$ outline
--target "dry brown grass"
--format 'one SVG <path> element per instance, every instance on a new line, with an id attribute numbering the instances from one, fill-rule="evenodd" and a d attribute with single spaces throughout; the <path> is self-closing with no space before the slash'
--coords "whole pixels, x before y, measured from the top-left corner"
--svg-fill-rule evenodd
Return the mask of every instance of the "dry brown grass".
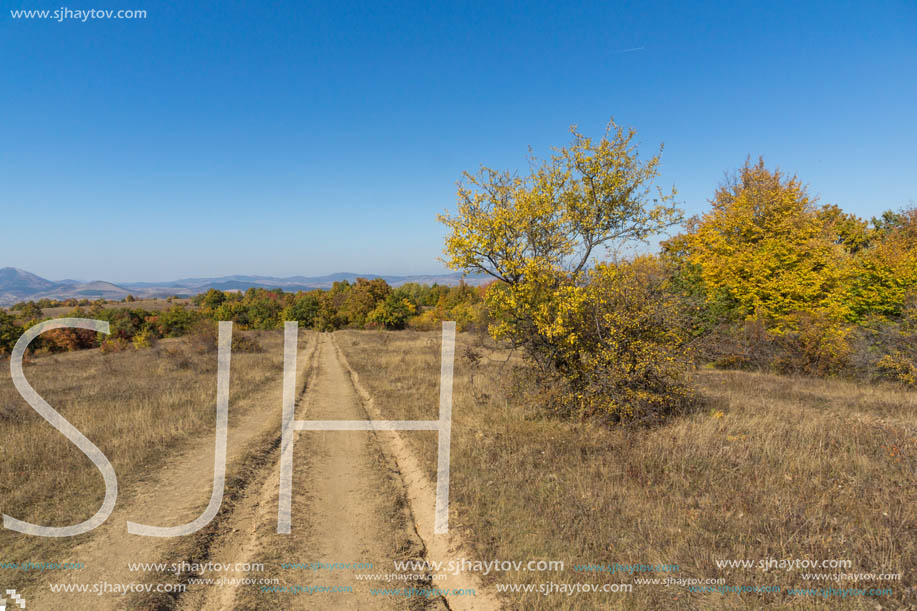
<path id="1" fill-rule="evenodd" d="M 106 302 L 102 307 L 106 309 L 142 309 L 154 312 L 167 310 L 176 305 L 180 305 L 193 308 L 192 299 L 181 298 L 175 299 L 170 302 L 165 299 L 139 299 L 132 302 L 116 301 Z M 50 307 L 42 309 L 42 315 L 47 318 L 56 318 L 65 316 L 74 310 L 74 306 L 61 306 L 59 307 Z M 92 305 L 81 306 L 85 311 L 93 306 Z"/>
<path id="2" fill-rule="evenodd" d="M 33 358 L 23 371 L 37 392 L 104 452 L 118 476 L 120 502 L 131 497 L 131 487 L 194 439 L 213 439 L 216 392 L 216 356 L 192 350 L 186 338 L 164 340 L 154 348 L 107 354 L 92 350 Z M 8 359 L 0 359 L 0 423 L 3 433 L 0 449 L 0 504 L 3 513 L 37 524 L 56 526 L 74 524 L 94 515 L 104 496 L 104 484 L 96 467 L 72 444 L 29 407 L 15 389 L 10 378 Z M 252 403 L 238 400 L 259 392 L 269 383 L 279 384 L 279 373 L 282 369 L 282 339 L 278 333 L 247 333 L 267 348 L 264 353 L 233 353 L 230 401 L 235 419 Z M 85 541 L 92 533 L 66 538 L 29 537 L 0 528 L 0 562 L 60 562 L 67 549 Z M 3 571 L 3 586 L 21 588 L 42 576 L 36 571 Z"/>
<path id="3" fill-rule="evenodd" d="M 678 564 L 680 572 L 641 577 L 724 578 L 729 586 L 781 586 L 782 594 L 698 594 L 676 586 L 635 585 L 632 594 L 512 595 L 504 600 L 513 609 L 586 609 L 881 608 L 915 608 L 917 563 L 917 394 L 833 380 L 817 380 L 735 372 L 701 371 L 694 378 L 709 407 L 654 429 L 626 430 L 560 421 L 533 413 L 519 394 L 508 393 L 509 365 L 501 365 L 501 351 L 480 346 L 480 339 L 461 333 L 456 347 L 452 456 L 452 524 L 472 542 L 475 559 L 558 559 L 568 564 L 564 573 L 507 573 L 489 577 L 489 583 L 593 582 L 630 583 L 631 578 L 573 572 L 572 564 Z M 439 333 L 342 331 L 337 334 L 341 348 L 388 419 L 436 419 L 438 402 Z M 802 570 L 717 569 L 715 559 L 850 559 L 850 573 L 901 573 L 901 582 L 860 582 L 856 587 L 891 587 L 894 596 L 839 598 L 788 595 L 787 588 L 854 587 L 850 584 L 802 580 Z M 435 478 L 436 433 L 413 432 L 404 435 Z"/>

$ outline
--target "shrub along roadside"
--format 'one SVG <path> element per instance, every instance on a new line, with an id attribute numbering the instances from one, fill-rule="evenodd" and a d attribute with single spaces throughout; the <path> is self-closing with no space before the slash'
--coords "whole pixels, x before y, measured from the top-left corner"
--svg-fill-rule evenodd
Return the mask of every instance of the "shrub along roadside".
<path id="1" fill-rule="evenodd" d="M 594 141 L 573 129 L 573 141 L 544 160 L 532 159 L 532 171 L 525 177 L 484 168 L 476 175 L 467 173 L 458 190 L 457 214 L 439 217 L 449 230 L 446 240 L 447 263 L 452 269 L 489 274 L 499 281 L 486 295 L 491 335 L 517 346 L 536 367 L 536 383 L 548 408 L 569 415 L 597 417 L 609 422 L 649 422 L 680 411 L 693 400 L 684 378 L 687 364 L 685 342 L 681 341 L 671 295 L 661 288 L 665 283 L 643 262 L 595 265 L 593 257 L 599 250 L 645 239 L 681 222 L 673 193 L 664 193 L 652 185 L 659 174 L 659 154 L 642 161 L 635 147 L 635 132 L 610 123 L 602 139 Z"/>

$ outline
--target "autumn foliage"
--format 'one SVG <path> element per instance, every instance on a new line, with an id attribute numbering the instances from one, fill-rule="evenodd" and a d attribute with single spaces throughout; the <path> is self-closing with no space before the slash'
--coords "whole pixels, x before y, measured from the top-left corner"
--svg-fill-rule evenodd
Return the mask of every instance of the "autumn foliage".
<path id="1" fill-rule="evenodd" d="M 641 159 L 634 142 L 635 132 L 610 123 L 605 135 L 596 141 L 572 129 L 572 141 L 545 159 L 533 158 L 527 175 L 482 168 L 459 183 L 456 213 L 439 216 L 446 227 L 445 260 L 452 269 L 492 276 L 486 286 L 390 285 L 378 277 L 335 282 L 329 289 L 287 293 L 281 290 L 209 291 L 158 313 L 128 306 L 107 308 L 104 302 L 21 303 L 0 314 L 0 354 L 9 354 L 23 330 L 45 318 L 43 307 L 79 306 L 68 315 L 109 321 L 111 333 L 107 338 L 82 330 L 59 329 L 44 334 L 31 345 L 32 350 L 59 351 L 99 347 L 106 352 L 153 347 L 159 338 L 188 335 L 211 351 L 215 345 L 216 321 L 233 321 L 239 330 L 280 329 L 286 320 L 323 332 L 345 328 L 437 330 L 442 321 L 455 321 L 460 331 L 489 331 L 492 337 L 522 350 L 535 373 L 535 398 L 547 408 L 568 417 L 597 417 L 609 422 L 655 422 L 696 402 L 686 377 L 692 366 L 767 370 L 788 375 L 843 376 L 917 386 L 917 206 L 865 220 L 813 197 L 799 178 L 750 160 L 714 191 L 709 211 L 684 222 L 673 191 L 657 189 L 660 154 Z M 680 232 L 662 241 L 659 254 L 621 257 L 618 247 L 654 240 L 676 226 Z M 233 342 L 235 350 L 256 350 L 259 346 Z"/>
<path id="2" fill-rule="evenodd" d="M 818 205 L 797 178 L 769 169 L 762 160 L 746 163 L 737 176 L 715 191 L 711 212 L 688 222 L 688 231 L 663 243 L 663 255 L 686 302 L 693 304 L 694 331 L 708 359 L 727 366 L 764 367 L 783 373 L 814 375 L 841 375 L 847 373 L 891 378 L 906 382 L 917 360 L 909 319 L 915 314 L 908 304 L 917 294 L 917 208 L 889 213 L 867 222 L 832 205 Z"/>
<path id="3" fill-rule="evenodd" d="M 917 363 L 913 302 L 917 283 L 917 208 L 889 213 L 867 222 L 832 205 L 820 205 L 798 178 L 750 161 L 715 191 L 710 212 L 687 221 L 684 232 L 663 242 L 661 255 L 603 262 L 598 248 L 655 236 L 681 219 L 672 195 L 651 188 L 658 173 L 658 155 L 641 162 L 632 143 L 634 133 L 613 125 L 598 143 L 574 131 L 573 142 L 544 161 L 533 160 L 531 173 L 525 177 L 484 168 L 459 185 L 457 213 L 440 217 L 448 229 L 445 252 L 451 268 L 490 274 L 498 281 L 486 295 L 491 334 L 523 349 L 539 372 L 540 394 L 551 408 L 566 414 L 597 415 L 611 421 L 653 421 L 691 404 L 693 395 L 684 380 L 688 364 L 769 369 L 783 374 L 862 376 L 913 384 Z"/>
<path id="4" fill-rule="evenodd" d="M 486 295 L 492 335 L 518 346 L 537 367 L 540 396 L 550 408 L 565 414 L 594 415 L 613 421 L 650 421 L 684 407 L 691 399 L 683 378 L 686 366 L 684 342 L 672 313 L 675 306 L 663 288 L 665 281 L 652 264 L 624 263 L 593 266 L 593 259 L 603 248 L 649 237 L 680 221 L 673 194 L 653 188 L 658 173 L 659 155 L 641 161 L 634 144 L 635 133 L 612 124 L 602 139 L 596 142 L 573 129 L 573 142 L 542 161 L 532 159 L 532 171 L 526 178 L 484 167 L 477 175 L 466 174 L 458 190 L 458 213 L 439 217 L 449 230 L 446 242 L 447 263 L 454 269 L 490 274 L 498 281 Z"/>

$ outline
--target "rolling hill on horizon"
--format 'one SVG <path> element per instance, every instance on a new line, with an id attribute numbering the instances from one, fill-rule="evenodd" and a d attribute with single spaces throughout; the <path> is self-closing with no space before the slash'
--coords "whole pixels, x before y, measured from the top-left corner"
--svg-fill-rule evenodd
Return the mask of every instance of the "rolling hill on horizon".
<path id="1" fill-rule="evenodd" d="M 455 285 L 464 280 L 467 284 L 478 285 L 487 282 L 488 276 L 465 276 L 460 273 L 417 275 L 395 275 L 361 274 L 342 272 L 320 276 L 302 276 L 278 277 L 254 275 L 234 275 L 218 277 L 187 278 L 164 282 L 139 282 L 113 283 L 100 280 L 85 282 L 70 279 L 58 281 L 48 280 L 25 270 L 11 267 L 0 268 L 0 306 L 7 306 L 18 302 L 45 299 L 101 299 L 119 300 L 131 295 L 138 298 L 152 298 L 176 295 L 188 297 L 204 292 L 212 288 L 225 291 L 244 290 L 249 288 L 282 289 L 289 292 L 330 288 L 334 282 L 343 281 L 353 282 L 358 278 L 381 278 L 395 287 L 408 283 Z"/>

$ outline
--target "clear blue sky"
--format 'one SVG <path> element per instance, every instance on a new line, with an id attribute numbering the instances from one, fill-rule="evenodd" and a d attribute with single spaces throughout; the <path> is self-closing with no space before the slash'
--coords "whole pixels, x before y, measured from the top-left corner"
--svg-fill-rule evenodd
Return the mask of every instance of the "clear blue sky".
<path id="1" fill-rule="evenodd" d="M 527 146 L 539 153 L 566 142 L 573 122 L 588 134 L 600 135 L 609 117 L 635 128 L 646 155 L 664 141 L 662 186 L 675 185 L 687 212 L 701 212 L 724 173 L 754 155 L 799 175 L 822 200 L 867 217 L 917 199 L 917 2 L 818 2 L 598 3 L 569 8 L 557 2 L 380 4 L 289 2 L 152 2 L 59 3 L 0 0 L 0 195 L 3 227 L 0 262 L 55 279 L 164 280 L 178 277 L 248 273 L 283 275 L 336 272 L 418 273 L 438 271 L 444 232 L 434 216 L 455 204 L 455 183 L 463 170 L 487 166 L 524 170 Z M 11 19 L 10 9 L 146 9 L 144 20 Z"/>

